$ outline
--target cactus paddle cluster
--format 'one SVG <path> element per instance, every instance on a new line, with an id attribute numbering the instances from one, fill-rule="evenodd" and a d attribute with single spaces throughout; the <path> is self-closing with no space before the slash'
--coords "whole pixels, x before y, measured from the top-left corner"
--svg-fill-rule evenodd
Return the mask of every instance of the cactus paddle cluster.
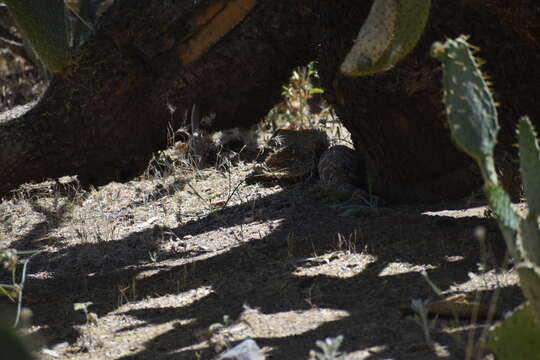
<path id="1" fill-rule="evenodd" d="M 476 49 L 467 42 L 467 37 L 463 36 L 454 39 L 450 39 L 443 43 L 434 43 L 431 54 L 443 64 L 444 104 L 453 139 L 458 146 L 475 159 L 479 166 L 485 182 L 484 190 L 490 206 L 495 215 L 519 274 L 521 287 L 529 303 L 495 326 L 488 336 L 487 348 L 495 352 L 497 359 L 514 359 L 516 354 L 525 354 L 519 358 L 540 359 L 540 343 L 537 338 L 540 324 L 540 231 L 538 221 L 540 213 L 540 152 L 535 131 L 528 117 L 524 116 L 519 121 L 519 145 L 520 165 L 524 191 L 529 210 L 526 216 L 519 215 L 512 206 L 510 198 L 499 183 L 495 167 L 494 152 L 499 128 L 495 103 L 485 78 L 479 68 L 479 64 L 473 53 Z M 519 332 L 520 342 L 514 341 Z"/>

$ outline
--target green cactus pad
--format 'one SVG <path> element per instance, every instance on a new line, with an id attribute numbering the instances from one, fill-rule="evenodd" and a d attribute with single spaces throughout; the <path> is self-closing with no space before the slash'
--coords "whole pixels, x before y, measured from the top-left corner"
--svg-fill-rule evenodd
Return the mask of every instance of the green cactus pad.
<path id="1" fill-rule="evenodd" d="M 66 29 L 65 8 L 63 0 L 4 0 L 8 7 L 10 14 L 15 21 L 19 29 L 30 43 L 45 65 L 53 72 L 60 72 L 68 63 L 70 56 Z"/>
<path id="2" fill-rule="evenodd" d="M 485 194 L 488 200 L 489 205 L 496 217 L 500 228 L 505 240 L 509 253 L 515 261 L 520 261 L 522 251 L 521 244 L 521 240 L 519 232 L 519 223 L 520 217 L 513 208 L 509 196 L 498 183 L 486 182 L 484 189 Z"/>
<path id="3" fill-rule="evenodd" d="M 489 202 L 490 207 L 493 211 L 499 223 L 506 228 L 516 231 L 518 230 L 519 218 L 517 214 L 511 205 L 511 201 L 508 195 L 502 187 L 498 184 L 486 183 L 484 189 Z"/>
<path id="4" fill-rule="evenodd" d="M 471 51 L 471 46 L 467 41 L 467 37 L 461 36 L 454 40 L 450 39 L 443 43 L 436 42 L 432 48 L 432 56 L 439 60 L 443 66 L 444 103 L 453 138 L 457 145 L 478 161 L 487 156 L 492 156 L 499 128 L 497 120 L 496 106 L 488 86 Z"/>
<path id="5" fill-rule="evenodd" d="M 484 347 L 495 354 L 497 360 L 514 360 L 519 359 L 540 360 L 540 325 L 536 323 L 533 316 L 533 312 L 529 304 L 520 307 L 514 311 L 511 315 L 507 316 L 505 320 L 497 322 L 491 329 Z"/>
<path id="6" fill-rule="evenodd" d="M 537 266 L 540 266 L 540 231 L 538 223 L 536 219 L 529 216 L 521 221 L 519 227 L 519 246 L 524 258 L 528 260 Z"/>
<path id="7" fill-rule="evenodd" d="M 519 273 L 520 283 L 522 290 L 528 299 L 536 319 L 537 324 L 540 325 L 540 268 L 529 262 L 527 263 L 522 263 L 517 266 L 517 269 Z"/>
<path id="8" fill-rule="evenodd" d="M 536 220 L 540 214 L 540 152 L 537 140 L 537 136 L 529 118 L 525 116 L 519 120 L 519 142 L 520 164 L 524 189 L 529 209 L 530 218 Z"/>
<path id="9" fill-rule="evenodd" d="M 341 67 L 341 72 L 348 76 L 363 76 L 385 71 L 391 68 L 414 48 L 421 37 L 429 16 L 431 0 L 375 0 L 368 16 L 358 35 L 355 44 L 346 57 Z"/>
<path id="10" fill-rule="evenodd" d="M 16 333 L 14 329 L 9 327 L 5 325 L 0 325 L 0 347 L 2 355 L 2 359 L 30 360 L 34 359 L 27 345 L 20 335 Z"/>

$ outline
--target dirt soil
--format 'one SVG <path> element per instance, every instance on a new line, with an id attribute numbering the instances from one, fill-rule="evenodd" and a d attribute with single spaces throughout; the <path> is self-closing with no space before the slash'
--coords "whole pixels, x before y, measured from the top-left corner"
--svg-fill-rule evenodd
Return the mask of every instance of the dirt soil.
<path id="1" fill-rule="evenodd" d="M 74 184 L 60 185 L 54 182 L 22 188 L 11 198 L 0 203 L 1 235 L 11 249 L 40 251 L 30 258 L 22 303 L 34 312 L 29 332 L 39 339 L 41 359 L 209 359 L 246 338 L 254 339 L 269 359 L 308 359 L 318 340 L 344 335 L 341 359 L 464 359 L 486 326 L 486 320 L 447 316 L 431 317 L 431 344 L 426 344 L 423 329 L 410 314 L 411 299 L 440 299 L 421 274 L 424 269 L 433 283 L 447 294 L 481 296 L 484 302 L 498 299 L 495 309 L 497 317 L 523 300 L 513 271 L 504 266 L 504 243 L 482 200 L 472 197 L 458 201 L 427 205 L 373 206 L 351 216 L 344 216 L 343 204 L 313 178 L 290 184 L 262 184 L 245 182 L 256 163 L 224 156 L 226 160 L 203 170 L 184 166 L 154 167 L 146 176 L 125 184 L 114 183 L 85 192 Z M 74 303 L 91 302 L 88 319 L 82 311 L 74 311 Z M 474 236 L 479 226 L 487 229 L 484 243 Z M 475 353 L 473 358 L 485 358 Z"/>
<path id="2" fill-rule="evenodd" d="M 289 183 L 247 181 L 260 164 L 253 158 L 225 151 L 214 157 L 212 166 L 201 169 L 181 153 L 182 146 L 156 157 L 145 176 L 125 184 L 113 183 L 98 189 L 83 190 L 74 182 L 55 181 L 24 186 L 0 203 L 0 246 L 20 250 L 39 250 L 35 255 L 21 257 L 28 262 L 22 304 L 33 313 L 27 332 L 36 342 L 40 359 L 213 359 L 242 340 L 251 337 L 264 351 L 267 359 L 314 359 L 317 341 L 343 335 L 340 359 L 459 359 L 485 358 L 476 347 L 483 332 L 494 319 L 484 315 L 488 303 L 496 318 L 522 301 L 516 275 L 505 262 L 505 247 L 497 227 L 481 198 L 473 197 L 447 203 L 388 206 L 370 202 L 350 213 L 350 202 L 331 188 L 319 185 L 316 175 Z M 33 100 L 46 86 L 36 81 L 23 65 L 2 73 L 19 74 L 15 81 L 2 82 L 2 110 Z M 423 330 L 410 309 L 412 299 L 437 301 L 447 296 L 465 296 L 482 305 L 475 316 L 477 306 L 466 307 L 460 319 L 455 311 L 441 310 L 429 320 L 431 328 Z M 332 143 L 341 143 L 343 127 L 331 130 Z M 444 293 L 438 296 L 422 275 L 423 270 Z M 15 309 L 15 305 L 2 296 L 0 309 Z M 73 306 L 90 302 L 87 315 Z M 10 283 L 8 273 L 0 270 L 0 283 Z M 487 231 L 483 242 L 475 236 L 481 226 Z M 424 330 L 428 330 L 431 342 L 427 343 Z"/>

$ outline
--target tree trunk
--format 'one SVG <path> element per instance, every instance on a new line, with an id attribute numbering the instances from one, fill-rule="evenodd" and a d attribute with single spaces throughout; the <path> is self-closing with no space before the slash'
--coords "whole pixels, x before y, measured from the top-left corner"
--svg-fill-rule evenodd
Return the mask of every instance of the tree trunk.
<path id="1" fill-rule="evenodd" d="M 0 119 L 0 194 L 28 181 L 77 173 L 83 184 L 101 185 L 112 180 L 124 181 L 140 173 L 154 152 L 167 146 L 167 129 L 182 126 L 186 111 L 195 104 L 205 115 L 214 114 L 213 130 L 237 126 L 247 126 L 258 122 L 278 100 L 281 88 L 294 67 L 318 58 L 322 80 L 328 97 L 343 122 L 352 133 L 355 145 L 368 155 L 374 190 L 385 198 L 398 201 L 429 200 L 466 195 L 480 184 L 480 178 L 470 176 L 472 163 L 453 146 L 442 114 L 440 78 L 436 63 L 428 56 L 431 42 L 464 33 L 472 34 L 471 42 L 482 47 L 481 56 L 487 60 L 486 71 L 493 77 L 503 125 L 501 153 L 507 152 L 513 140 L 515 119 L 526 112 L 539 124 L 540 108 L 534 101 L 539 98 L 538 42 L 540 11 L 534 0 L 521 0 L 510 6 L 501 0 L 433 1 L 433 9 L 426 33 L 416 50 L 389 73 L 358 79 L 343 78 L 337 71 L 369 10 L 372 1 L 344 0 L 331 2 L 314 0 L 218 0 L 169 2 L 117 0 L 102 18 L 93 37 L 75 54 L 71 65 L 54 78 L 49 88 L 37 105 L 21 116 L 13 112 Z"/>
<path id="2" fill-rule="evenodd" d="M 374 191 L 387 199 L 397 201 L 434 200 L 464 196 L 479 189 L 482 181 L 473 162 L 453 145 L 443 112 L 441 82 L 441 73 L 438 63 L 429 57 L 431 43 L 462 34 L 471 34 L 470 42 L 481 48 L 479 56 L 488 62 L 483 68 L 492 79 L 495 98 L 500 103 L 499 118 L 502 126 L 498 157 L 503 183 L 515 193 L 520 183 L 516 178 L 517 166 L 507 159 L 516 156 L 512 148 L 517 120 L 521 115 L 529 114 L 540 131 L 540 69 L 536 64 L 540 64 L 540 6 L 536 0 L 523 0 L 510 3 L 500 0 L 472 0 L 452 1 L 434 0 L 429 22 L 420 43 L 408 57 L 388 73 L 353 79 L 344 77 L 336 71 L 358 32 L 358 25 L 367 15 L 366 9 L 357 5 L 355 0 L 344 0 L 332 5 L 333 12 L 327 12 L 324 36 L 319 57 L 321 78 L 329 99 L 342 121 L 352 134 L 355 146 L 365 152 L 369 161 L 370 180 Z"/>
<path id="3" fill-rule="evenodd" d="M 167 129 L 183 126 L 185 112 L 195 103 L 204 114 L 215 114 L 213 130 L 253 124 L 259 121 L 279 99 L 282 84 L 286 82 L 293 68 L 314 59 L 320 35 L 317 0 L 230 0 L 180 1 L 174 2 L 117 0 L 103 17 L 94 36 L 74 55 L 71 65 L 55 76 L 39 103 L 23 114 L 21 108 L 3 114 L 0 120 L 0 193 L 4 193 L 27 181 L 77 174 L 83 184 L 101 185 L 113 180 L 125 181 L 142 172 L 154 152 L 167 146 Z"/>

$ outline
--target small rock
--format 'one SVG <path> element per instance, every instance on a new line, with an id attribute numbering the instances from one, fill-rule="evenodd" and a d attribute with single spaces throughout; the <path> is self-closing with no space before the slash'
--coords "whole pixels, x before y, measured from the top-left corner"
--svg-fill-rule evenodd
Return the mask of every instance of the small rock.
<path id="1" fill-rule="evenodd" d="M 361 155 L 355 150 L 343 145 L 335 145 L 326 150 L 321 156 L 318 165 L 319 176 L 323 184 L 350 185 L 354 185 L 362 187 L 366 187 L 365 161 Z"/>
<path id="2" fill-rule="evenodd" d="M 242 342 L 231 349 L 222 354 L 218 359 L 221 360 L 229 359 L 230 360 L 264 360 L 265 358 L 261 350 L 255 341 L 251 339 L 247 339 Z"/>
<path id="3" fill-rule="evenodd" d="M 328 136 L 324 131 L 313 129 L 296 130 L 292 129 L 279 129 L 273 136 L 269 143 L 269 150 L 271 153 L 265 159 L 264 164 L 256 166 L 253 173 L 248 178 L 249 181 L 263 181 L 274 180 L 297 181 L 316 173 L 316 168 L 317 160 L 324 151 L 328 148 L 329 144 Z"/>

